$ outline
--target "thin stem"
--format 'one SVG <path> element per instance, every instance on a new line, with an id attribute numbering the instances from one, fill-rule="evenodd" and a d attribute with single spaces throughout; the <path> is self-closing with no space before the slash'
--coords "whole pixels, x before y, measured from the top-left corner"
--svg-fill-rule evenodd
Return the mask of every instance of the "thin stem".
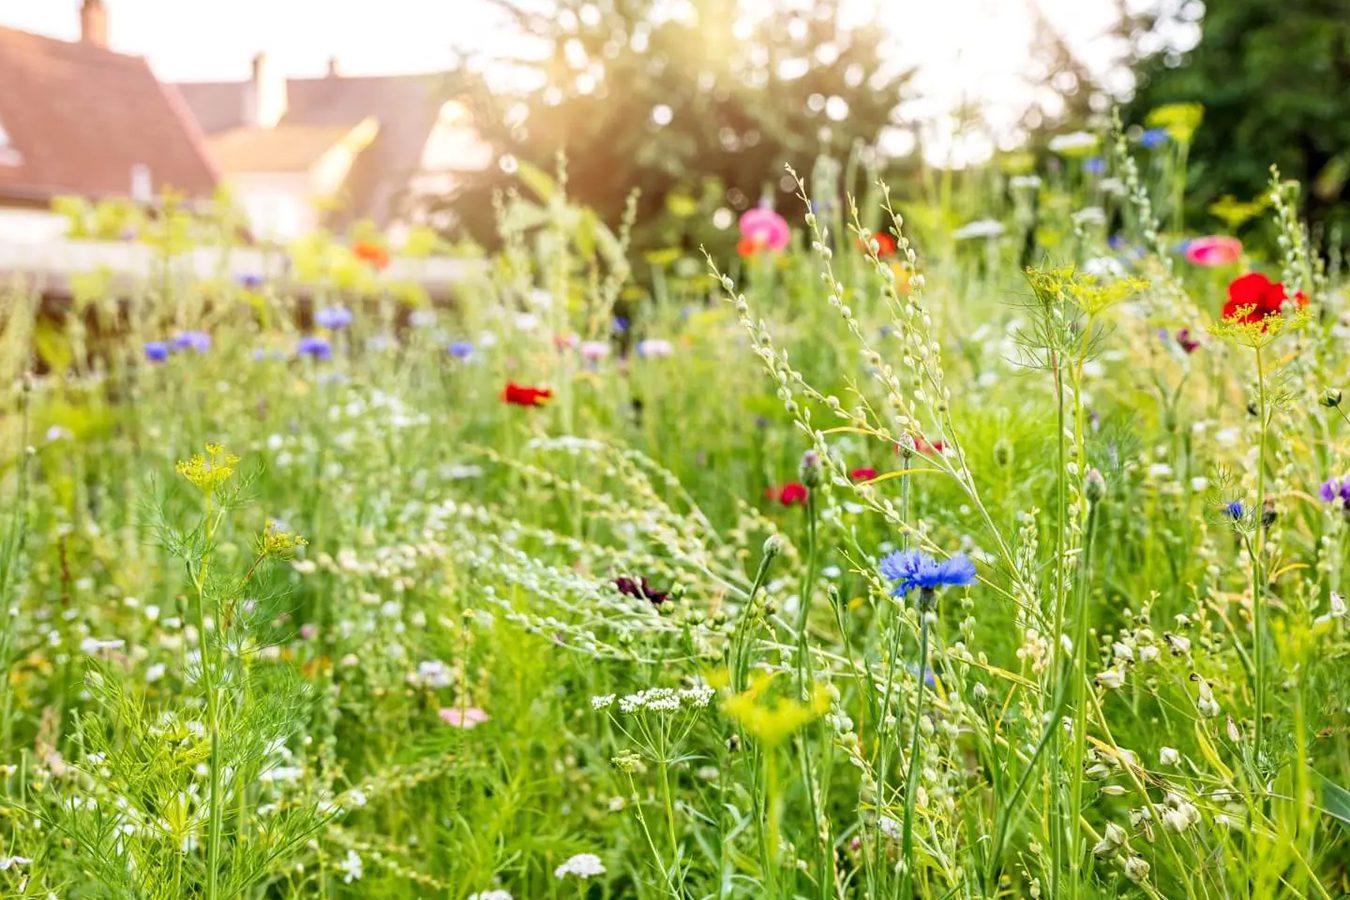
<path id="1" fill-rule="evenodd" d="M 928 643 L 928 606 L 930 601 L 921 594 L 919 603 L 920 625 L 920 644 L 917 695 L 907 781 L 904 817 L 902 827 L 902 856 L 905 867 L 900 896 L 905 897 L 911 896 L 909 890 L 914 871 L 913 850 L 913 813 L 917 793 L 921 759 L 922 713 L 926 682 Z"/>

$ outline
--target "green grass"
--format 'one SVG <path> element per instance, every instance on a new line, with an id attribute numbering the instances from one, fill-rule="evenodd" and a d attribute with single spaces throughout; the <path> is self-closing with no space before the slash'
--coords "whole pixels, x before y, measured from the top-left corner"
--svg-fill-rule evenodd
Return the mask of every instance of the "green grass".
<path id="1" fill-rule="evenodd" d="M 656 292 L 569 230 L 571 207 L 555 195 L 542 230 L 507 233 L 506 250 L 447 307 L 407 316 L 407 292 L 318 278 L 307 290 L 356 314 L 323 361 L 295 354 L 302 305 L 284 284 L 197 286 L 157 277 L 123 317 L 105 297 L 87 303 L 111 328 L 36 321 L 33 295 L 6 294 L 0 370 L 13 386 L 0 408 L 0 602 L 10 611 L 1 640 L 2 856 L 27 858 L 0 871 L 6 897 L 459 898 L 498 889 L 517 897 L 1337 897 L 1350 886 L 1350 644 L 1342 605 L 1350 515 L 1318 496 L 1322 481 L 1350 476 L 1350 418 L 1325 395 L 1350 383 L 1344 273 L 1322 271 L 1281 195 L 1275 210 L 1285 255 L 1214 270 L 1191 267 L 1158 230 L 1146 189 L 1175 182 L 1164 159 L 1139 168 L 1123 141 L 1111 158 L 1125 197 L 1077 173 L 1046 175 L 1034 210 L 992 170 L 937 205 L 911 200 L 920 229 L 885 261 L 858 246 L 864 218 L 909 237 L 882 190 L 860 214 L 789 215 L 795 243 L 780 255 L 705 263 L 694 251 L 660 263 Z M 1309 313 L 1244 331 L 1217 322 L 1228 280 L 1257 268 L 1309 294 Z M 877 562 L 902 547 L 971 557 L 976 584 L 893 597 Z M 212 348 L 148 362 L 142 346 L 188 328 L 211 333 Z M 1072 212 L 1095 203 L 1138 252 L 1121 251 L 1121 272 L 1100 276 L 1108 229 Z M 227 478 L 177 466 L 211 443 L 239 457 Z M 532 409 L 502 402 L 506 382 L 552 387 L 552 402 Z M 954 240 L 955 227 L 984 216 L 1006 223 L 1001 238 Z M 807 503 L 784 507 L 765 492 L 798 479 L 811 485 Z M 668 358 L 632 352 L 641 338 L 670 340 Z M 615 304 L 632 319 L 630 335 L 609 333 Z M 588 361 L 578 341 L 602 342 L 609 355 Z M 468 360 L 446 352 L 454 339 L 475 344 Z M 1182 327 L 1202 342 L 1190 353 L 1174 337 Z M 46 374 L 25 377 L 36 345 Z"/>

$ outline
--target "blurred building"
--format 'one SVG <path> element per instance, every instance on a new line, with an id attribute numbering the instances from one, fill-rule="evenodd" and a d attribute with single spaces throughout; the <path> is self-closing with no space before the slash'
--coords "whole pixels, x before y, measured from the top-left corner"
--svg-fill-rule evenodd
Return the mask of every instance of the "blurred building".
<path id="1" fill-rule="evenodd" d="M 264 53 L 254 57 L 250 79 L 236 82 L 185 83 L 177 85 L 207 137 L 209 149 L 238 202 L 247 213 L 254 235 L 262 239 L 283 240 L 323 227 L 339 231 L 356 220 L 369 220 L 384 232 L 396 232 L 422 220 L 425 200 L 452 192 L 460 173 L 489 165 L 492 151 L 479 140 L 461 105 L 447 97 L 442 74 L 344 77 L 334 59 L 323 78 L 288 78 L 278 72 Z"/>
<path id="2" fill-rule="evenodd" d="M 147 203 L 167 189 L 194 198 L 209 198 L 217 185 L 217 176 L 200 129 L 176 89 L 157 80 L 145 59 L 112 52 L 107 46 L 107 14 L 101 0 L 83 0 L 80 41 L 70 42 L 0 27 L 0 240 L 34 242 L 55 238 L 65 230 L 66 221 L 49 211 L 52 198 L 72 193 L 93 199 L 123 198 Z"/>

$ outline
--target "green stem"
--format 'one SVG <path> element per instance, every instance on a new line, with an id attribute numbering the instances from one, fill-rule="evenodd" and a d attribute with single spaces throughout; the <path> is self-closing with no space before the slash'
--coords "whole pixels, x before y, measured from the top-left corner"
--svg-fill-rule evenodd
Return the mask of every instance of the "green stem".
<path id="1" fill-rule="evenodd" d="M 1252 563 L 1253 618 L 1254 636 L 1254 682 L 1256 714 L 1255 729 L 1255 752 L 1258 757 L 1264 747 L 1264 722 L 1266 702 L 1266 632 L 1264 592 L 1265 586 L 1264 565 L 1265 543 L 1265 483 L 1268 418 L 1264 362 L 1261 347 L 1255 349 L 1258 380 L 1258 400 L 1260 420 L 1258 455 L 1256 503 L 1254 509 L 1257 525 Z"/>
<path id="2" fill-rule="evenodd" d="M 926 683 L 925 674 L 927 667 L 928 641 L 928 606 L 930 602 L 921 594 L 919 603 L 920 627 L 920 644 L 917 695 L 911 749 L 907 779 L 904 817 L 902 827 L 902 856 L 905 866 L 900 896 L 908 898 L 915 868 L 913 857 L 913 812 L 917 794 L 921 761 L 922 712 Z"/>
<path id="3" fill-rule="evenodd" d="M 1076 826 L 1081 817 L 1086 743 L 1087 709 L 1088 662 L 1089 618 L 1088 587 L 1094 534 L 1097 517 L 1097 503 L 1093 502 L 1089 508 L 1082 560 L 1082 571 L 1076 593 L 1077 632 L 1075 640 L 1074 725 L 1071 764 L 1070 815 L 1074 827 L 1070 841 L 1070 859 L 1072 896 L 1079 896 L 1081 891 L 1081 873 L 1083 854 L 1078 847 L 1081 831 Z"/>

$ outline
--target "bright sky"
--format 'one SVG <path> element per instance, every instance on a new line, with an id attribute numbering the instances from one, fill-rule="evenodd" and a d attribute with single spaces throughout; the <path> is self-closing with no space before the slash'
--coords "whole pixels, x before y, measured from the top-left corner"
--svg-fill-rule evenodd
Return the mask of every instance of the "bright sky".
<path id="1" fill-rule="evenodd" d="M 253 54 L 265 49 L 280 71 L 293 76 L 322 74 L 331 55 L 349 75 L 441 70 L 455 63 L 455 46 L 481 51 L 508 47 L 511 37 L 489 0 L 232 0 L 226 4 L 177 0 L 106 0 L 111 46 L 118 51 L 146 56 L 161 79 L 174 81 L 246 78 Z M 1078 55 L 1101 74 L 1110 69 L 1118 51 L 1102 33 L 1111 25 L 1118 0 L 855 0 L 851 18 L 878 16 L 893 27 L 900 57 L 918 67 L 919 98 L 907 112 L 937 122 L 935 137 L 942 138 L 944 114 L 966 101 L 981 100 L 991 129 L 999 133 L 1019 116 L 1039 83 L 1031 48 L 1037 8 Z M 78 0 L 0 0 L 0 24 L 72 40 L 78 38 Z M 1158 0 L 1127 0 L 1132 9 Z"/>

